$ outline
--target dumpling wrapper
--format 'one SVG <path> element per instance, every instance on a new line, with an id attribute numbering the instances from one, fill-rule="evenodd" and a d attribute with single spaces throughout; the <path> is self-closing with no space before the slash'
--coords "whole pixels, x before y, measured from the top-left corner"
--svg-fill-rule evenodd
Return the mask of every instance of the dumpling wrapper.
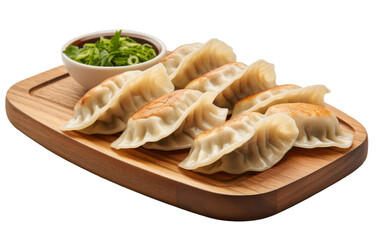
<path id="1" fill-rule="evenodd" d="M 129 118 L 126 129 L 119 138 L 112 143 L 111 147 L 118 149 L 125 148 L 135 148 L 142 146 L 146 148 L 164 150 L 173 150 L 190 148 L 193 142 L 194 138 L 203 132 L 223 123 L 226 119 L 228 110 L 217 107 L 212 102 L 215 97 L 215 93 L 202 93 L 196 90 L 183 89 L 172 92 L 152 101 L 143 107 Z"/>
<path id="2" fill-rule="evenodd" d="M 76 104 L 74 108 L 74 114 L 72 118 L 60 128 L 65 131 L 74 130 L 87 134 L 113 134 L 123 131 L 126 127 L 126 123 L 129 117 L 141 107 L 150 101 L 174 90 L 174 86 L 169 79 L 163 64 L 160 63 L 144 71 L 128 71 L 118 75 L 109 78 L 86 93 Z"/>
<path id="3" fill-rule="evenodd" d="M 178 48 L 162 61 L 167 70 L 169 77 L 176 89 L 182 89 L 192 80 L 206 73 L 227 63 L 234 62 L 236 61 L 236 56 L 232 48 L 223 42 L 217 39 L 212 39 L 204 44 L 197 43 L 185 45 Z"/>
<path id="4" fill-rule="evenodd" d="M 248 112 L 253 112 L 265 113 L 269 107 L 277 104 L 284 103 L 291 103 L 298 102 L 309 103 L 317 105 L 324 106 L 324 98 L 325 94 L 331 91 L 323 85 L 316 85 L 304 87 L 300 87 L 296 85 L 291 84 L 287 84 L 274 87 L 250 96 L 238 101 L 235 105 L 232 113 L 232 117 L 235 117 L 241 114 Z"/>
<path id="5" fill-rule="evenodd" d="M 230 120 L 219 126 L 201 134 L 196 138 L 188 156 L 178 166 L 190 170 L 207 174 L 211 174 L 222 171 L 233 174 L 240 174 L 249 171 L 264 171 L 270 168 L 280 161 L 283 157 L 292 147 L 299 132 L 293 119 L 285 114 L 277 114 L 267 117 L 259 113 L 250 112 Z"/>
<path id="6" fill-rule="evenodd" d="M 274 69 L 274 65 L 263 60 L 259 60 L 248 66 L 241 62 L 230 63 L 226 64 L 203 75 L 191 81 L 185 88 L 198 90 L 204 92 L 210 91 L 218 93 L 216 98 L 214 104 L 220 107 L 228 108 L 230 113 L 231 113 L 235 103 L 244 98 L 254 94 L 276 86 L 276 75 Z"/>
<path id="7" fill-rule="evenodd" d="M 323 107 L 311 104 L 303 103 L 286 103 L 284 104 L 274 105 L 268 109 L 265 115 L 270 116 L 273 114 L 283 113 L 288 115 L 294 119 L 299 130 L 299 135 L 294 145 L 294 146 L 304 148 L 331 147 L 347 148 L 351 146 L 353 141 L 353 134 L 342 131 L 340 127 L 339 122 L 335 114 Z"/>

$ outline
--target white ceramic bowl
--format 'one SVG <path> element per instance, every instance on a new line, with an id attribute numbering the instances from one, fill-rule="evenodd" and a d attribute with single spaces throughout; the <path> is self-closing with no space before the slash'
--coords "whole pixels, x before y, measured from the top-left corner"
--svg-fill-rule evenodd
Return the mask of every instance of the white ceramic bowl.
<path id="1" fill-rule="evenodd" d="M 126 71 L 135 70 L 144 70 L 158 63 L 160 59 L 164 57 L 166 52 L 166 48 L 163 42 L 157 38 L 148 34 L 127 30 L 122 30 L 121 36 L 128 36 L 140 43 L 148 43 L 153 46 L 157 53 L 156 57 L 148 61 L 134 65 L 110 67 L 94 66 L 83 64 L 75 61 L 71 59 L 65 54 L 62 52 L 70 45 L 76 45 L 81 47 L 84 43 L 98 40 L 100 36 L 105 36 L 109 38 L 113 36 L 117 30 L 107 30 L 103 31 L 100 31 L 87 34 L 77 37 L 67 42 L 62 49 L 61 54 L 64 65 L 73 79 L 74 79 L 87 90 L 89 90 L 108 78 Z"/>

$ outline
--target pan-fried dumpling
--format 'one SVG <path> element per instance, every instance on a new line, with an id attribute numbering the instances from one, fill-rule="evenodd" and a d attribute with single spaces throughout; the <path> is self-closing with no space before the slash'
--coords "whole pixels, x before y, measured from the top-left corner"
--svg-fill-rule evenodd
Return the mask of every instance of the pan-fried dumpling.
<path id="1" fill-rule="evenodd" d="M 274 65 L 263 60 L 259 60 L 249 66 L 242 63 L 229 63 L 222 66 L 203 75 L 202 76 L 191 81 L 185 88 L 190 89 L 195 89 L 204 92 L 209 91 L 219 93 L 213 103 L 219 107 L 228 108 L 231 113 L 235 103 L 240 100 L 246 97 L 259 92 L 276 86 L 276 77 L 274 69 Z"/>
<path id="2" fill-rule="evenodd" d="M 144 71 L 130 71 L 111 77 L 89 91 L 78 101 L 74 108 L 74 117 L 60 128 L 65 131 L 74 130 L 87 134 L 113 134 L 123 131 L 126 127 L 126 123 L 130 115 L 137 111 L 142 106 L 152 100 L 174 90 L 174 86 L 169 79 L 165 69 L 160 63 Z"/>
<path id="3" fill-rule="evenodd" d="M 185 169 L 203 173 L 210 174 L 222 171 L 234 174 L 240 174 L 247 171 L 263 171 L 268 169 L 280 161 L 293 145 L 298 135 L 298 130 L 295 123 L 292 118 L 285 114 L 276 114 L 266 117 L 260 113 L 250 112 L 230 120 L 219 126 L 201 134 L 196 138 L 188 156 L 178 165 Z"/>
<path id="4" fill-rule="evenodd" d="M 185 88 L 190 89 L 198 90 L 202 92 L 215 92 L 219 93 L 221 92 L 230 85 L 231 85 L 233 81 L 240 78 L 245 72 L 248 67 L 246 64 L 239 62 L 231 62 L 233 63 L 228 63 L 224 65 L 212 70 L 193 80 L 188 83 Z"/>
<path id="5" fill-rule="evenodd" d="M 282 103 L 288 103 L 301 102 L 314 104 L 324 106 L 324 98 L 325 94 L 331 92 L 323 85 L 316 85 L 304 87 L 303 88 L 296 85 L 290 84 L 280 85 L 258 93 L 245 98 L 236 103 L 233 110 L 232 117 L 235 117 L 241 114 L 254 111 L 259 112 L 264 114 L 268 108 L 274 105 Z"/>
<path id="6" fill-rule="evenodd" d="M 305 148 L 330 147 L 334 146 L 341 148 L 347 148 L 351 146 L 353 141 L 353 134 L 342 131 L 339 125 L 339 122 L 335 114 L 323 107 L 311 104 L 303 103 L 286 103 L 284 104 L 274 105 L 267 110 L 266 115 L 271 116 L 272 114 L 285 113 L 294 119 L 299 130 L 299 134 L 294 146 Z"/>
<path id="7" fill-rule="evenodd" d="M 112 147 L 117 149 L 124 148 L 135 148 L 143 145 L 145 148 L 165 150 L 172 150 L 190 148 L 193 142 L 194 138 L 203 132 L 223 123 L 226 119 L 228 110 L 217 107 L 212 104 L 215 94 L 213 93 L 202 93 L 196 90 L 183 89 L 172 92 L 150 102 L 143 107 L 129 118 L 126 129 L 118 139 L 111 144 Z"/>
<path id="8" fill-rule="evenodd" d="M 221 41 L 217 39 L 210 39 L 207 43 L 200 46 L 199 44 L 190 51 L 184 51 L 189 54 L 181 54 L 181 50 L 178 50 L 179 53 L 174 52 L 173 57 L 166 58 L 163 63 L 164 63 L 170 78 L 176 89 L 180 89 L 185 87 L 190 81 L 206 73 L 227 63 L 236 61 L 236 56 L 231 47 Z"/>

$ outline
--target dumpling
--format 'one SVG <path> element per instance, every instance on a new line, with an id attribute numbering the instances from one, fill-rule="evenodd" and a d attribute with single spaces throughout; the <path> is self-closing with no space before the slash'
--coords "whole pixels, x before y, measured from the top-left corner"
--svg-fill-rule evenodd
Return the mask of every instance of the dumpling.
<path id="1" fill-rule="evenodd" d="M 126 123 L 130 115 L 137 111 L 142 106 L 152 100 L 174 90 L 174 86 L 169 79 L 163 64 L 160 63 L 144 71 L 130 71 L 111 77 L 89 91 L 78 101 L 74 108 L 74 115 L 61 129 L 65 131 L 74 130 L 87 134 L 113 134 L 123 131 L 126 127 Z"/>
<path id="2" fill-rule="evenodd" d="M 185 89 L 191 89 L 198 90 L 202 92 L 217 92 L 217 99 L 214 100 L 214 104 L 218 106 L 228 108 L 230 113 L 232 111 L 233 105 L 227 104 L 226 105 L 227 101 L 221 101 L 221 95 L 223 95 L 224 90 L 230 87 L 230 86 L 234 81 L 238 80 L 243 76 L 245 72 L 248 67 L 246 64 L 238 62 L 234 62 L 232 63 L 228 63 L 207 73 L 206 73 L 199 77 L 193 80 L 186 85 Z"/>
<path id="3" fill-rule="evenodd" d="M 190 89 L 198 90 L 202 92 L 207 92 L 207 91 L 220 93 L 221 92 L 230 85 L 231 85 L 233 81 L 240 78 L 245 72 L 248 67 L 246 64 L 239 62 L 234 62 L 225 64 L 224 65 L 212 70 L 193 80 L 188 83 L 185 88 Z"/>
<path id="4" fill-rule="evenodd" d="M 328 88 L 323 85 L 316 85 L 304 87 L 303 88 L 296 85 L 290 84 L 280 85 L 258 93 L 245 98 L 241 100 L 236 103 L 233 110 L 232 117 L 235 117 L 241 114 L 254 111 L 259 112 L 264 114 L 268 108 L 274 105 L 281 103 L 285 103 L 302 102 L 314 104 L 324 106 L 324 98 L 325 94 L 330 92 Z"/>
<path id="5" fill-rule="evenodd" d="M 160 63 L 162 63 L 166 69 L 168 75 L 172 75 L 178 68 L 181 63 L 186 56 L 195 51 L 198 50 L 204 46 L 204 44 L 200 43 L 193 43 L 189 44 L 185 44 L 178 47 L 176 49 L 160 60 Z"/>
<path id="6" fill-rule="evenodd" d="M 288 115 L 294 119 L 299 130 L 299 134 L 294 146 L 305 148 L 330 147 L 334 146 L 341 148 L 347 148 L 351 146 L 353 141 L 353 134 L 342 131 L 339 125 L 339 122 L 336 115 L 323 107 L 311 104 L 303 103 L 286 103 L 284 104 L 274 105 L 268 109 L 265 115 L 270 116 L 273 114 L 284 113 Z"/>
<path id="7" fill-rule="evenodd" d="M 210 174 L 222 171 L 233 174 L 240 174 L 249 171 L 263 171 L 268 169 L 280 161 L 283 157 L 292 147 L 297 137 L 299 132 L 293 119 L 285 114 L 276 114 L 266 117 L 260 113 L 250 112 L 230 120 L 219 126 L 201 134 L 196 138 L 188 156 L 178 165 L 185 169 L 203 173 Z"/>
<path id="8" fill-rule="evenodd" d="M 194 138 L 203 132 L 223 123 L 226 119 L 228 110 L 217 107 L 212 103 L 215 96 L 215 93 L 202 93 L 196 90 L 183 89 L 172 92 L 152 101 L 133 114 L 128 121 L 126 129 L 120 137 L 111 144 L 111 147 L 118 149 L 123 148 L 135 148 L 141 146 L 152 149 L 171 150 L 190 148 L 193 142 Z"/>
<path id="9" fill-rule="evenodd" d="M 166 68 L 170 78 L 176 89 L 184 88 L 190 81 L 206 73 L 227 63 L 236 61 L 236 56 L 232 48 L 223 42 L 217 39 L 210 39 L 207 43 L 202 45 L 198 44 L 190 46 L 186 50 L 182 51 L 183 47 L 177 50 L 162 62 Z"/>
<path id="10" fill-rule="evenodd" d="M 203 75 L 202 76 L 191 81 L 185 88 L 190 89 L 195 89 L 204 92 L 209 91 L 219 93 L 213 103 L 219 107 L 228 108 L 230 113 L 231 113 L 235 103 L 240 100 L 246 97 L 259 92 L 276 86 L 276 75 L 274 69 L 274 65 L 263 60 L 259 60 L 248 66 L 243 63 L 229 63 L 222 66 Z"/>

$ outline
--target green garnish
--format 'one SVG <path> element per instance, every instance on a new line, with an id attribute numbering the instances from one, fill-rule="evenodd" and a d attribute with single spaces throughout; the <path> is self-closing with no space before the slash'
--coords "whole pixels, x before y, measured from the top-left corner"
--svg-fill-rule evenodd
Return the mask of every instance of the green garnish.
<path id="1" fill-rule="evenodd" d="M 154 58 L 157 55 L 153 47 L 149 44 L 140 44 L 128 37 L 121 37 L 122 30 L 115 32 L 113 37 L 109 39 L 102 37 L 95 43 L 85 43 L 82 48 L 71 45 L 64 50 L 64 54 L 73 60 L 84 64 L 96 66 L 123 66 L 132 65 L 144 62 Z"/>

